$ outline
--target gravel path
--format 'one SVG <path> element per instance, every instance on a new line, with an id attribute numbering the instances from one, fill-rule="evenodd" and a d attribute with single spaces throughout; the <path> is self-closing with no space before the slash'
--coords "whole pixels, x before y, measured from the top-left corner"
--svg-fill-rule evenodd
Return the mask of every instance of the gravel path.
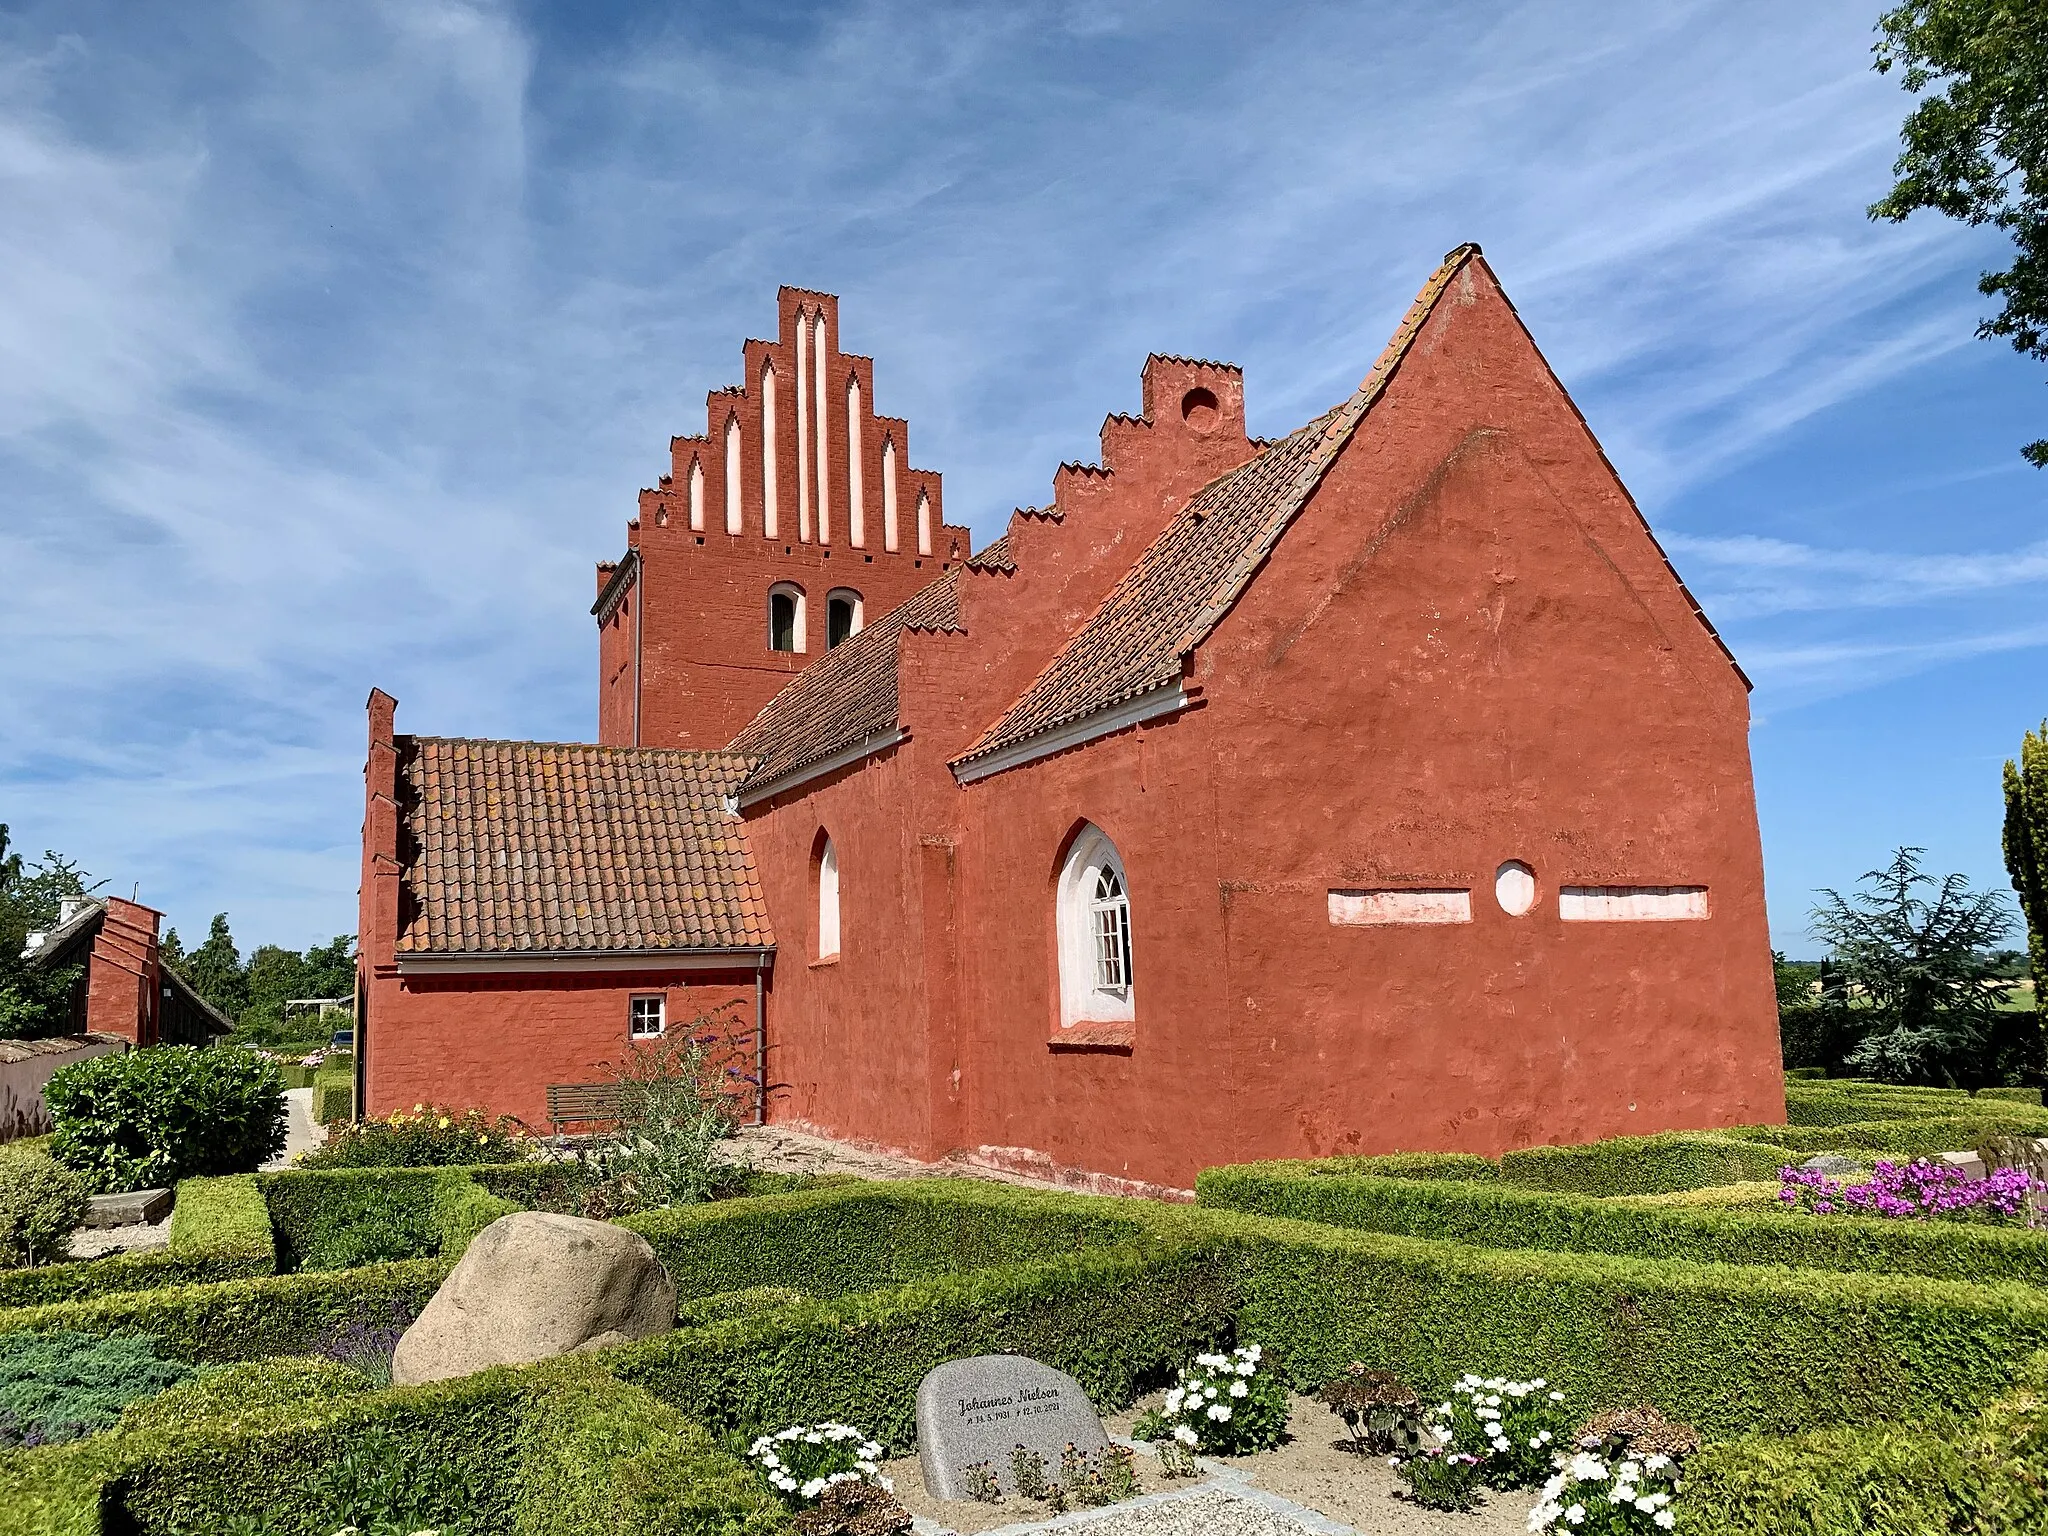
<path id="1" fill-rule="evenodd" d="M 72 1259 L 90 1259 L 125 1252 L 138 1252 L 168 1246 L 170 1218 L 168 1214 L 162 1221 L 152 1224 L 135 1224 L 102 1228 L 82 1227 L 72 1233 L 69 1252 Z"/>

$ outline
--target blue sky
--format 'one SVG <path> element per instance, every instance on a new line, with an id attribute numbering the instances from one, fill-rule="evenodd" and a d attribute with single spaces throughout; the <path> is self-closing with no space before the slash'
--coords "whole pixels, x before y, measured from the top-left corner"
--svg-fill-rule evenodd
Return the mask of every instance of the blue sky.
<path id="1" fill-rule="evenodd" d="M 1798 954 L 1814 886 L 1850 883 L 1900 841 L 1928 846 L 1931 865 L 2000 885 L 1998 765 L 2048 710 L 2048 484 L 2016 451 L 2048 430 L 2043 370 L 1971 334 L 1997 238 L 1930 218 L 1873 226 L 1908 98 L 1868 69 L 1873 4 L 1169 4 L 501 5 L 428 0 L 144 4 L 0 3 L 0 820 L 164 909 L 188 936 L 225 908 L 243 941 L 300 945 L 353 927 L 365 693 L 376 683 L 401 698 L 401 727 L 450 734 L 586 739 L 595 730 L 591 562 L 618 552 L 636 491 L 664 469 L 669 433 L 701 429 L 703 392 L 732 381 L 740 338 L 769 329 L 778 282 L 840 293 L 849 348 L 877 356 L 877 407 L 912 419 L 918 461 L 946 473 L 949 515 L 992 537 L 1013 505 L 1043 500 L 1059 459 L 1092 457 L 1102 415 L 1131 408 L 1148 349 L 1241 362 L 1254 431 L 1283 433 L 1350 391 L 1443 251 L 1477 239 L 1679 565 L 1757 682 L 1753 741 L 1775 933 Z"/>

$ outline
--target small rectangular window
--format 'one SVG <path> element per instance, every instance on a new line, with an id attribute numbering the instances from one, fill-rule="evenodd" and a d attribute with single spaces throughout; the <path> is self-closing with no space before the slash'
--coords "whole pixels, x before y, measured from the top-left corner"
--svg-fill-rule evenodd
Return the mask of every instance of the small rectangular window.
<path id="1" fill-rule="evenodd" d="M 631 1001 L 631 1035 L 634 1040 L 661 1037 L 665 1031 L 665 998 L 660 995 L 634 997 Z"/>

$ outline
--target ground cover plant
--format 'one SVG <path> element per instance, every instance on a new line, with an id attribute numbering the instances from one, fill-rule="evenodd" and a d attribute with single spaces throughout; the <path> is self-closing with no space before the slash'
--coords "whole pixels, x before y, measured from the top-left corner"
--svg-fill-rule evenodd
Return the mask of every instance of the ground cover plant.
<path id="1" fill-rule="evenodd" d="M 100 1056 L 67 1064 L 53 1073 L 45 1093 L 55 1127 L 50 1149 L 57 1160 L 83 1173 L 100 1193 L 166 1186 L 186 1177 L 251 1172 L 283 1149 L 286 1114 L 283 1085 L 275 1065 L 243 1050 L 165 1046 Z"/>
<path id="2" fill-rule="evenodd" d="M 1917 1160 L 1907 1165 L 1880 1159 L 1868 1179 L 1857 1181 L 1833 1177 L 1818 1169 L 1783 1168 L 1780 1201 L 1786 1208 L 1817 1215 L 1843 1214 L 1919 1220 L 2024 1221 L 2029 1214 L 2031 1197 L 2038 1187 L 2032 1175 L 2020 1168 L 1995 1169 L 1981 1177 L 1973 1177 L 1957 1166 Z"/>
<path id="3" fill-rule="evenodd" d="M 158 1358 L 150 1339 L 135 1335 L 104 1337 L 56 1330 L 0 1336 L 0 1447 L 62 1443 L 112 1426 L 128 1404 L 162 1391 L 193 1374 L 187 1363 Z"/>

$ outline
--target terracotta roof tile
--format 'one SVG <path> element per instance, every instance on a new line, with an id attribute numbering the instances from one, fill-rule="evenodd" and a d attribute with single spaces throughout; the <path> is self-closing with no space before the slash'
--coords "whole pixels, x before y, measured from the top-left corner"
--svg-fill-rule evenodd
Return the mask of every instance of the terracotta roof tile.
<path id="1" fill-rule="evenodd" d="M 1370 374 L 1348 400 L 1197 492 L 1138 559 L 1081 629 L 1059 650 L 1027 691 L 953 763 L 958 766 L 1092 715 L 1179 679 L 1184 656 L 1203 640 L 1231 607 L 1317 486 L 1401 361 L 1432 307 L 1477 248 L 1468 246 L 1453 251 L 1424 287 Z"/>
<path id="2" fill-rule="evenodd" d="M 898 635 L 902 630 L 946 630 L 958 627 L 957 569 L 943 575 L 884 616 L 809 665 L 790 682 L 733 741 L 729 750 L 758 759 L 745 785 L 757 786 L 814 764 L 895 728 L 899 724 L 897 687 Z M 1000 539 L 977 559 L 997 553 Z"/>
<path id="3" fill-rule="evenodd" d="M 405 906 L 399 953 L 554 953 L 738 949 L 773 946 L 773 932 L 741 823 L 725 808 L 753 761 L 739 754 L 403 736 L 397 737 Z"/>

